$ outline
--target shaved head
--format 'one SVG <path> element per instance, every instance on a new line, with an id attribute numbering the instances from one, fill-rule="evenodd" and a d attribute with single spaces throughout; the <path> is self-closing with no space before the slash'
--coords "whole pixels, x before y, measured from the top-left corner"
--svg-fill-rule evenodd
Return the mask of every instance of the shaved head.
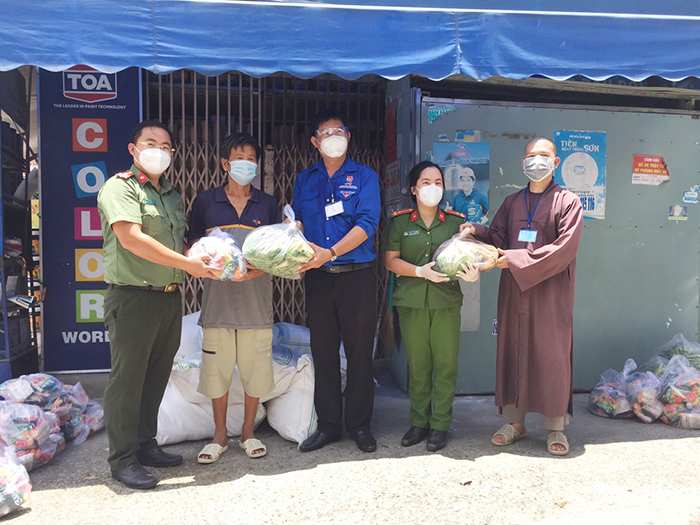
<path id="1" fill-rule="evenodd" d="M 549 144 L 551 148 L 552 157 L 556 157 L 557 153 L 556 145 L 553 140 L 546 137 L 535 137 L 526 144 L 525 148 L 525 152 L 526 156 L 536 145 L 538 150 L 540 150 L 543 148 L 550 149 L 544 144 L 537 144 L 541 142 L 545 142 Z"/>

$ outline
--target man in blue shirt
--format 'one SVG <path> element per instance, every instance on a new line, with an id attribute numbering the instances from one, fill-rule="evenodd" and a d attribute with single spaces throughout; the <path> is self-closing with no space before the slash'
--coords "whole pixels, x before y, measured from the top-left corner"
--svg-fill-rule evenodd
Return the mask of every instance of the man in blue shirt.
<path id="1" fill-rule="evenodd" d="M 306 273 L 305 280 L 307 322 L 311 332 L 311 346 L 315 367 L 315 406 L 318 417 L 318 430 L 300 445 L 300 451 L 305 452 L 316 450 L 341 438 L 343 422 L 339 349 L 342 338 L 347 358 L 347 382 L 345 392 L 345 427 L 354 438 L 359 449 L 365 452 L 376 451 L 376 441 L 370 432 L 374 393 L 372 366 L 372 346 L 377 318 L 374 238 L 381 213 L 380 187 L 377 174 L 370 168 L 354 161 L 347 156 L 347 145 L 351 137 L 344 118 L 337 110 L 327 109 L 318 114 L 312 122 L 311 143 L 320 151 L 321 161 L 297 175 L 294 191 L 294 212 L 315 252 L 314 258 L 299 270 Z"/>
<path id="2" fill-rule="evenodd" d="M 454 197 L 453 204 L 453 210 L 461 213 L 465 215 L 468 222 L 480 224 L 486 223 L 486 213 L 489 209 L 488 200 L 486 197 L 474 188 L 476 178 L 473 169 L 466 167 L 462 167 L 459 182 L 462 191 Z"/>

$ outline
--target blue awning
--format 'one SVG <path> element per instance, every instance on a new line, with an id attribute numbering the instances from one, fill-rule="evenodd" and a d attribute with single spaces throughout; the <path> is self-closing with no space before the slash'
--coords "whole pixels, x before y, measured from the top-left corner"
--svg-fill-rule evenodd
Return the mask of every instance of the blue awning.
<path id="1" fill-rule="evenodd" d="M 393 80 L 414 73 L 436 80 L 458 73 L 478 80 L 498 75 L 517 80 L 539 74 L 554 79 L 566 79 L 579 74 L 598 81 L 618 74 L 637 81 L 656 75 L 673 81 L 700 75 L 700 8 L 695 0 L 662 3 L 650 0 L 608 2 L 593 0 L 582 6 L 570 1 L 470 0 L 387 0 L 378 6 L 362 0 L 349 5 L 339 0 L 312 1 L 176 0 L 34 0 L 30 1 L 0 0 L 0 71 L 32 64 L 55 72 L 81 63 L 109 73 L 136 65 L 159 74 L 186 68 L 213 75 L 235 70 L 258 77 L 283 71 L 304 79 L 328 72 L 350 80 L 371 73 Z"/>

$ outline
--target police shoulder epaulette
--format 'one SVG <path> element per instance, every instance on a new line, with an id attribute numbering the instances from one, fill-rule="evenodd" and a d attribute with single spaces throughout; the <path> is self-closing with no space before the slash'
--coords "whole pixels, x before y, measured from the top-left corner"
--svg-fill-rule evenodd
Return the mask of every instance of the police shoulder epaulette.
<path id="1" fill-rule="evenodd" d="M 444 209 L 445 213 L 459 217 L 465 220 L 466 220 L 466 215 L 462 213 L 458 212 L 454 210 L 445 210 Z"/>
<path id="2" fill-rule="evenodd" d="M 392 218 L 397 216 L 402 215 L 409 213 L 410 213 L 414 210 L 411 208 L 406 208 L 408 209 L 404 209 L 396 211 L 391 213 L 391 216 Z"/>
<path id="3" fill-rule="evenodd" d="M 127 179 L 133 176 L 134 174 L 133 172 L 129 171 L 126 171 L 115 174 L 116 178 Z"/>

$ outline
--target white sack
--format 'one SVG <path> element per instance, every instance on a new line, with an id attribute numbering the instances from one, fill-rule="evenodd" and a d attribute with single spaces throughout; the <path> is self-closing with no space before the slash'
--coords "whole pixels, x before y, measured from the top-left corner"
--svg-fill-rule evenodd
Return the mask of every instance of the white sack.
<path id="1" fill-rule="evenodd" d="M 210 399 L 204 404 L 190 403 L 184 400 L 179 390 L 169 381 L 158 413 L 158 432 L 156 438 L 159 445 L 179 443 L 184 441 L 209 439 L 213 438 L 215 429 Z M 239 436 L 243 420 L 244 408 L 242 404 L 228 405 L 227 418 L 227 428 L 229 437 Z M 258 408 L 255 420 L 256 427 L 265 418 L 265 409 L 261 403 Z"/>
<path id="2" fill-rule="evenodd" d="M 267 401 L 265 405 L 269 424 L 285 439 L 301 443 L 317 429 L 317 418 L 314 408 L 314 370 L 311 356 L 307 354 L 301 354 L 290 349 L 282 347 L 276 347 L 276 359 L 278 354 L 285 353 L 290 358 L 289 363 L 294 366 L 295 373 L 293 374 L 291 383 L 285 392 Z"/>
<path id="3" fill-rule="evenodd" d="M 202 327 L 197 324 L 200 317 L 200 312 L 198 311 L 182 317 L 181 339 L 179 348 L 174 359 L 175 364 L 191 354 L 202 351 L 203 331 Z"/>

